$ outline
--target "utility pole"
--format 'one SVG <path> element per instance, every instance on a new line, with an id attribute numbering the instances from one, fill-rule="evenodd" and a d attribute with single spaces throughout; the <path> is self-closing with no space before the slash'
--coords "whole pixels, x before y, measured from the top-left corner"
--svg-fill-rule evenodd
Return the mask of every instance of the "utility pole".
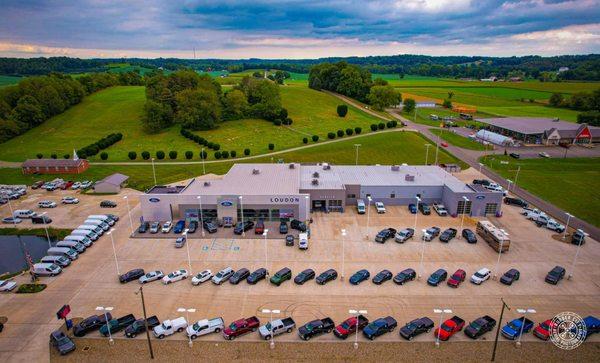
<path id="1" fill-rule="evenodd" d="M 147 339 L 150 355 L 151 359 L 154 359 L 154 356 L 150 336 L 147 318 L 147 316 L 144 297 L 143 292 L 143 286 L 139 286 L 139 292 L 141 296 L 142 305 L 143 309 L 144 321 Z"/>
<path id="2" fill-rule="evenodd" d="M 494 344 L 491 360 L 493 363 L 495 360 L 496 353 L 499 335 L 501 324 L 502 326 L 502 321 L 505 308 L 509 308 L 507 309 L 510 310 L 510 308 L 505 302 L 501 297 L 502 307 L 500 317 L 497 324 L 497 329 Z"/>

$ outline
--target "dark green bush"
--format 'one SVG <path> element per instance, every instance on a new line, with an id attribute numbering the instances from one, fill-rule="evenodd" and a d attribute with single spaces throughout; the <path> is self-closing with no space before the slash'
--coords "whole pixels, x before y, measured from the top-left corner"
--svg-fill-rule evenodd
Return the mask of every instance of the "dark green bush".
<path id="1" fill-rule="evenodd" d="M 335 139 L 336 135 L 334 132 L 329 132 L 327 135 L 329 139 Z"/>
<path id="2" fill-rule="evenodd" d="M 157 151 L 156 154 L 156 158 L 160 160 L 164 159 L 165 157 L 165 152 L 163 151 Z"/>
<path id="3" fill-rule="evenodd" d="M 244 149 L 244 155 L 246 156 L 250 155 L 251 151 L 249 148 L 245 148 L 247 149 Z"/>
<path id="4" fill-rule="evenodd" d="M 170 151 L 169 154 L 169 158 L 173 160 L 176 159 L 177 159 L 178 154 L 177 151 Z"/>
<path id="5" fill-rule="evenodd" d="M 339 137 L 343 137 L 344 135 L 344 131 L 342 130 L 338 130 L 337 132 L 337 136 Z"/>
<path id="6" fill-rule="evenodd" d="M 353 135 L 354 131 L 353 129 L 349 128 L 345 130 L 346 134 L 346 135 L 350 136 Z"/>
<path id="7" fill-rule="evenodd" d="M 221 153 L 220 151 L 216 151 L 214 154 L 215 159 L 220 159 L 221 157 Z"/>
<path id="8" fill-rule="evenodd" d="M 130 151 L 128 154 L 128 158 L 131 160 L 135 160 L 137 157 L 137 153 L 134 151 Z"/>
<path id="9" fill-rule="evenodd" d="M 145 160 L 149 160 L 150 158 L 150 152 L 146 151 L 143 151 L 141 154 L 142 158 Z"/>
<path id="10" fill-rule="evenodd" d="M 186 151 L 185 154 L 185 158 L 188 159 L 188 160 L 193 158 L 193 152 L 191 151 Z"/>
<path id="11" fill-rule="evenodd" d="M 308 142 L 308 138 L 306 137 L 305 136 L 302 140 L 304 144 L 307 144 Z"/>
<path id="12" fill-rule="evenodd" d="M 103 152 L 100 154 L 100 158 L 103 160 L 107 160 L 109 155 L 108 154 L 107 152 Z"/>

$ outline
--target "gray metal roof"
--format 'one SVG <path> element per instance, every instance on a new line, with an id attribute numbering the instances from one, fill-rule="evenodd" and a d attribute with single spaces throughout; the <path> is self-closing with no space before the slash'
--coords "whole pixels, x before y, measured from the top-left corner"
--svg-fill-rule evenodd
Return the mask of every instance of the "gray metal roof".
<path id="1" fill-rule="evenodd" d="M 110 175 L 99 181 L 95 184 L 105 183 L 113 185 L 120 185 L 129 179 L 129 177 L 123 174 L 119 173 L 115 173 L 111 175 Z"/>
<path id="2" fill-rule="evenodd" d="M 556 121 L 550 118 L 515 117 L 508 117 L 504 118 L 489 118 L 477 119 L 477 121 L 523 134 L 541 134 L 548 130 L 554 128 L 560 131 L 577 130 L 581 125 L 576 123 L 563 121 Z M 590 131 L 595 130 L 600 132 L 600 128 L 596 127 L 589 127 Z"/>

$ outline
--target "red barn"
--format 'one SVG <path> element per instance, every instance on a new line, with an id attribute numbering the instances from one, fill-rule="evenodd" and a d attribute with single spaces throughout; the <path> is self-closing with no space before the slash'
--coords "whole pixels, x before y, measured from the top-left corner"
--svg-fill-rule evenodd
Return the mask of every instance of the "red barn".
<path id="1" fill-rule="evenodd" d="M 88 160 L 82 159 L 29 159 L 22 163 L 22 170 L 24 174 L 78 174 L 83 172 L 88 169 L 89 165 Z"/>

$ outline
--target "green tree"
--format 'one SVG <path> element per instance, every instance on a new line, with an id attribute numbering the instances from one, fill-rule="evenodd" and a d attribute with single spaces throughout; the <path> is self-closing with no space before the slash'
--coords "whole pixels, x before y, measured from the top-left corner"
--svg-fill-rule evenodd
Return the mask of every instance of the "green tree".
<path id="1" fill-rule="evenodd" d="M 130 151 L 128 154 L 128 158 L 131 160 L 135 160 L 137 157 L 137 153 L 134 151 Z"/>
<path id="2" fill-rule="evenodd" d="M 453 108 L 452 107 L 452 103 L 449 99 L 445 99 L 442 104 L 443 107 L 449 109 Z"/>
<path id="3" fill-rule="evenodd" d="M 406 113 L 411 113 L 415 110 L 416 104 L 415 100 L 411 98 L 408 98 L 404 100 L 403 105 L 403 111 Z"/>
<path id="4" fill-rule="evenodd" d="M 338 116 L 343 117 L 345 117 L 348 111 L 348 106 L 343 104 L 337 106 L 337 112 Z"/>
<path id="5" fill-rule="evenodd" d="M 225 119 L 231 120 L 243 118 L 247 111 L 249 106 L 247 101 L 246 96 L 241 90 L 235 89 L 226 93 L 224 98 L 223 105 L 224 103 L 223 115 Z"/>
<path id="6" fill-rule="evenodd" d="M 373 86 L 370 90 L 368 97 L 367 97 L 370 104 L 377 110 L 382 110 L 387 107 L 399 104 L 401 101 L 401 94 L 394 87 L 390 86 Z"/>
<path id="7" fill-rule="evenodd" d="M 191 151 L 186 151 L 185 153 L 185 157 L 188 161 L 189 160 L 193 158 L 193 152 Z"/>
<path id="8" fill-rule="evenodd" d="M 389 82 L 379 77 L 373 80 L 373 86 L 387 86 Z"/>
<path id="9" fill-rule="evenodd" d="M 560 93 L 553 93 L 549 99 L 549 103 L 551 106 L 558 107 L 562 106 L 562 105 L 564 101 L 564 96 Z"/>
<path id="10" fill-rule="evenodd" d="M 45 119 L 45 117 L 43 113 L 40 105 L 38 101 L 31 96 L 27 95 L 19 99 L 16 106 L 13 110 L 13 119 L 18 122 L 27 125 L 28 128 L 41 124 Z"/>
<path id="11" fill-rule="evenodd" d="M 215 128 L 220 121 L 221 117 L 221 106 L 218 98 L 216 92 L 208 89 L 187 89 L 180 92 L 176 95 L 177 112 L 175 116 L 175 121 L 183 126 L 182 127 L 194 130 L 209 130 Z"/>
<path id="12" fill-rule="evenodd" d="M 144 111 L 142 119 L 142 126 L 145 132 L 150 133 L 156 133 L 160 131 L 166 127 L 170 126 L 172 122 L 172 113 L 171 109 L 169 105 L 163 104 L 150 100 L 148 100 L 144 106 Z"/>
<path id="13" fill-rule="evenodd" d="M 244 154 L 245 156 L 249 156 L 251 152 L 252 151 L 248 148 L 244 149 Z"/>
<path id="14" fill-rule="evenodd" d="M 165 157 L 165 152 L 163 151 L 157 151 L 156 154 L 156 158 L 159 160 L 163 160 Z"/>
<path id="15" fill-rule="evenodd" d="M 108 154 L 107 152 L 103 152 L 100 154 L 100 158 L 103 160 L 107 160 L 109 155 Z"/>
<path id="16" fill-rule="evenodd" d="M 313 142 L 318 142 L 319 138 L 319 136 L 317 135 L 313 135 L 311 138 Z"/>
<path id="17" fill-rule="evenodd" d="M 177 159 L 178 154 L 177 151 L 169 151 L 169 158 L 173 160 L 176 159 Z"/>
<path id="18" fill-rule="evenodd" d="M 141 154 L 142 158 L 145 160 L 149 160 L 150 158 L 150 152 L 146 151 L 143 151 Z"/>

